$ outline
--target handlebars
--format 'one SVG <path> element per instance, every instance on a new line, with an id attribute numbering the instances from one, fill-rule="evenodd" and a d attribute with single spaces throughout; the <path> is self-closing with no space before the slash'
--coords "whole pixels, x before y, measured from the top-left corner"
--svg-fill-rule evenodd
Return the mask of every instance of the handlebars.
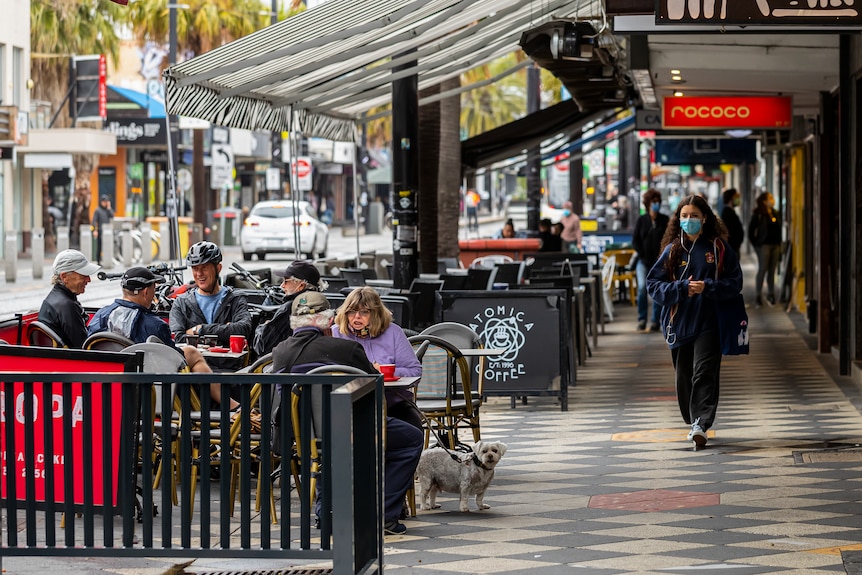
<path id="1" fill-rule="evenodd" d="M 230 268 L 237 272 L 240 275 L 247 281 L 255 285 L 255 289 L 264 289 L 268 287 L 268 281 L 259 278 L 244 268 L 238 263 L 235 262 L 230 265 Z"/>
<path id="2" fill-rule="evenodd" d="M 176 267 L 172 267 L 165 263 L 160 263 L 147 266 L 147 269 L 156 274 L 162 274 L 176 277 L 175 276 L 187 268 L 187 266 Z M 101 271 L 97 273 L 98 279 L 103 281 L 106 280 L 113 280 L 122 278 L 125 272 L 117 273 L 108 273 Z"/>

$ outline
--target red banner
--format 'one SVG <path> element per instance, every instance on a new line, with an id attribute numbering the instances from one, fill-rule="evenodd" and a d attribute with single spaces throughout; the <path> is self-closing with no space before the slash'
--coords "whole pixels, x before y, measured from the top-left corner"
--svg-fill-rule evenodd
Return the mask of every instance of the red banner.
<path id="1" fill-rule="evenodd" d="M 792 99 L 788 97 L 681 97 L 664 97 L 662 112 L 663 129 L 789 129 L 792 121 Z"/>
<path id="2" fill-rule="evenodd" d="M 99 116 L 104 119 L 107 118 L 107 83 L 106 85 L 107 69 L 106 56 L 103 54 L 99 56 L 99 83 L 98 87 L 99 95 Z"/>

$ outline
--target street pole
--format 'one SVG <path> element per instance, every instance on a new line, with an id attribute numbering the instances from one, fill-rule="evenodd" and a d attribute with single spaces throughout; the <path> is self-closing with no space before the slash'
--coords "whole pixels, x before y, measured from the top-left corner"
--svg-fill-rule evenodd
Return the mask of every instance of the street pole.
<path id="1" fill-rule="evenodd" d="M 540 217 L 542 189 L 541 174 L 541 156 L 539 144 L 527 150 L 526 172 L 527 198 L 527 230 L 537 231 Z M 540 108 L 540 69 L 535 65 L 527 67 L 527 115 L 538 112 Z"/>
<path id="2" fill-rule="evenodd" d="M 405 289 L 411 285 L 412 280 L 418 277 L 418 163 L 419 159 L 418 92 L 418 77 L 414 74 L 392 82 L 392 186 L 390 201 L 394 223 L 392 280 L 395 288 Z M 415 66 L 417 62 L 413 61 L 393 69 L 393 74 L 403 69 Z"/>
<path id="3" fill-rule="evenodd" d="M 170 114 L 167 119 L 168 123 L 168 176 L 169 180 L 168 195 L 165 201 L 165 212 L 169 225 L 169 258 L 173 261 L 181 259 L 180 250 L 178 219 L 177 211 L 176 178 L 179 160 L 178 149 L 179 138 L 178 117 Z M 177 41 L 177 9 L 180 5 L 173 3 L 169 3 L 169 66 L 176 64 Z"/>

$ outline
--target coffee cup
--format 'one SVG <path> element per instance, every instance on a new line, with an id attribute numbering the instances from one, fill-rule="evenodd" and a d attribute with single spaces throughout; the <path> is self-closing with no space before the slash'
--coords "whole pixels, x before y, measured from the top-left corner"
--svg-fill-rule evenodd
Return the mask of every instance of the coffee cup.
<path id="1" fill-rule="evenodd" d="M 385 379 L 393 379 L 395 376 L 395 364 L 380 364 L 379 367 L 380 371 L 384 376 Z"/>
<path id="2" fill-rule="evenodd" d="M 234 353 L 241 353 L 245 348 L 246 344 L 246 340 L 245 336 L 239 335 L 230 335 L 230 351 Z"/>

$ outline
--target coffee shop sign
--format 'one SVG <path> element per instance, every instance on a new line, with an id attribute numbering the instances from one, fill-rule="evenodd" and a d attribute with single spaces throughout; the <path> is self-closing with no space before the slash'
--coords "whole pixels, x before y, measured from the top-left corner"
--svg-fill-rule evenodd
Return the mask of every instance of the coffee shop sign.
<path id="1" fill-rule="evenodd" d="M 480 337 L 485 347 L 489 348 L 506 349 L 500 356 L 490 357 L 486 363 L 484 376 L 485 382 L 503 382 L 518 379 L 526 374 L 525 363 L 518 361 L 520 352 L 526 342 L 526 334 L 533 329 L 534 324 L 526 320 L 525 313 L 510 306 L 501 305 L 487 307 L 473 316 L 470 326 Z"/>

